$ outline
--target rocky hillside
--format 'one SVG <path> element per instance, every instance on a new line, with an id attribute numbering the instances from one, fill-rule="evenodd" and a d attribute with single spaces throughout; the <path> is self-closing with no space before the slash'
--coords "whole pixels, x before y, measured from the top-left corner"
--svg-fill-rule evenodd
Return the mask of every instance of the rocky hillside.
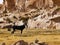
<path id="1" fill-rule="evenodd" d="M 53 29 L 60 29 L 60 20 L 59 19 L 60 19 L 60 7 L 59 7 L 59 0 L 56 0 L 54 1 L 54 0 L 13 0 L 13 1 L 12 0 L 4 0 L 3 4 L 0 5 L 0 26 L 2 29 L 3 27 L 10 26 L 10 25 L 14 25 L 13 23 L 15 23 L 15 25 L 20 25 L 24 23 L 26 23 L 26 25 L 28 26 L 27 28 L 43 28 L 44 29 L 50 28 L 51 29 L 53 28 Z M 56 1 L 56 2 L 55 1 Z"/>

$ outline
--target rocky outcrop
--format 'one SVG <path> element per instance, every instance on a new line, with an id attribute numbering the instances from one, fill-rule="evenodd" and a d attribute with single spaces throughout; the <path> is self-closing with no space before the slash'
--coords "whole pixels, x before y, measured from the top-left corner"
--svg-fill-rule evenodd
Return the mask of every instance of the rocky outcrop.
<path id="1" fill-rule="evenodd" d="M 4 0 L 4 4 L 3 5 L 0 5 L 1 8 L 0 8 L 0 12 L 2 11 L 2 13 L 0 13 L 0 23 L 3 24 L 3 23 L 7 25 L 2 25 L 2 28 L 3 26 L 8 26 L 8 25 L 11 25 L 10 23 L 12 23 L 13 24 L 15 21 L 17 24 L 20 25 L 20 21 L 23 20 L 25 23 L 27 23 L 28 26 L 28 28 L 43 28 L 43 29 L 47 29 L 47 28 L 54 28 L 54 29 L 59 29 L 57 27 L 60 27 L 58 24 L 60 23 L 60 21 L 58 21 L 59 19 L 57 19 L 59 16 L 60 15 L 60 8 L 58 8 L 58 6 L 55 5 L 54 7 L 54 4 L 55 3 L 54 0 L 14 0 L 12 1 L 12 0 Z M 57 20 L 56 19 L 57 19 Z M 17 21 L 16 21 L 17 20 Z M 52 20 L 53 20 L 53 21 Z M 58 22 L 57 21 L 58 21 Z M 18 22 L 18 23 L 17 22 Z M 1 26 L 1 25 L 0 26 Z M 33 25 L 33 26 L 32 26 Z"/>
<path id="2" fill-rule="evenodd" d="M 5 4 L 7 9 L 10 10 L 16 10 L 16 9 L 21 11 L 25 11 L 32 8 L 36 8 L 39 9 L 43 7 L 53 7 L 53 1 L 51 0 L 12 0 L 14 1 L 10 0 L 5 0 Z"/>
<path id="3" fill-rule="evenodd" d="M 5 9 L 3 4 L 0 4 L 0 13 L 4 13 L 3 12 Z"/>
<path id="4" fill-rule="evenodd" d="M 53 0 L 54 4 L 60 6 L 60 0 Z"/>
<path id="5" fill-rule="evenodd" d="M 10 11 L 16 10 L 15 4 L 15 0 L 11 1 L 13 0 L 7 0 L 3 1 L 6 2 L 4 4 L 6 8 Z"/>
<path id="6" fill-rule="evenodd" d="M 54 5 L 58 5 L 59 7 L 60 2 L 59 4 L 60 1 L 58 0 L 12 0 L 14 1 L 10 0 L 4 0 L 4 4 L 6 8 L 10 11 L 16 10 L 23 11 L 23 12 L 28 10 L 29 12 L 29 9 L 33 8 L 37 9 L 35 8 L 39 9 L 44 8 L 45 6 L 45 8 L 49 7 L 53 7 Z"/>
<path id="7" fill-rule="evenodd" d="M 42 14 L 38 14 L 40 15 L 32 19 L 29 19 L 28 24 L 28 28 L 39 28 L 48 29 L 46 28 L 55 29 L 60 29 L 59 27 L 60 27 L 58 24 L 60 24 L 60 19 L 59 21 L 60 15 L 60 14 L 55 13 L 54 15 L 53 15 L 48 11 L 44 9 L 39 11 L 42 11 L 40 13 Z M 58 9 L 54 7 L 52 10 L 49 11 L 55 10 Z M 56 12 L 54 11 L 51 13 Z M 48 14 L 50 13 L 50 15 Z M 57 12 L 58 12 L 58 11 L 57 10 Z M 33 25 L 33 26 L 32 27 L 32 25 Z"/>

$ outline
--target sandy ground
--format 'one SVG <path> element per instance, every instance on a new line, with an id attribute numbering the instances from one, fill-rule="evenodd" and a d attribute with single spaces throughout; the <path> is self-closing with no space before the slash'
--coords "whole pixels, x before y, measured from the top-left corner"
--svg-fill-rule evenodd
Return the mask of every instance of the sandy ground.
<path id="1" fill-rule="evenodd" d="M 4 42 L 7 44 L 5 45 L 10 45 L 15 43 L 16 42 L 20 40 L 23 40 L 29 43 L 32 42 L 33 42 L 37 39 L 41 42 L 45 42 L 49 44 L 47 45 L 60 45 L 60 34 L 59 30 L 48 30 L 36 29 L 28 29 L 23 31 L 23 33 L 22 35 L 18 29 L 14 34 L 11 34 L 11 32 L 8 32 L 7 29 L 0 29 L 0 44 Z"/>

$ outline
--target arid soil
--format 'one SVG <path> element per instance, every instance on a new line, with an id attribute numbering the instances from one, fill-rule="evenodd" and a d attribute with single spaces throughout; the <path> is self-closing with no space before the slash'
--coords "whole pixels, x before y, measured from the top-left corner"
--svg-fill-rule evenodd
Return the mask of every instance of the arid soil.
<path id="1" fill-rule="evenodd" d="M 59 30 L 52 30 L 48 31 L 50 30 L 37 29 L 29 29 L 31 30 L 27 29 L 28 30 L 24 29 L 23 34 L 19 33 L 21 32 L 17 30 L 14 34 L 11 34 L 11 32 L 8 32 L 7 29 L 0 29 L 0 44 L 4 43 L 3 42 L 7 44 L 5 45 L 11 45 L 20 40 L 23 40 L 29 43 L 32 42 L 33 42 L 37 39 L 41 42 L 45 42 L 49 44 L 47 45 L 60 45 L 60 35 L 58 34 L 60 34 Z"/>

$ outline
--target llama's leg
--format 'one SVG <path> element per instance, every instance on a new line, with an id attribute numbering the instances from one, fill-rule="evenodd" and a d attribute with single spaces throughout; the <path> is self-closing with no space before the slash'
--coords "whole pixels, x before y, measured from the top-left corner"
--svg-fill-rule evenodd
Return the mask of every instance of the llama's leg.
<path id="1" fill-rule="evenodd" d="M 14 28 L 13 31 L 10 33 L 14 34 L 15 30 Z"/>
<path id="2" fill-rule="evenodd" d="M 24 30 L 21 30 L 21 35 L 23 31 Z"/>
<path id="3" fill-rule="evenodd" d="M 10 27 L 9 29 L 8 27 L 8 31 L 11 31 Z"/>

